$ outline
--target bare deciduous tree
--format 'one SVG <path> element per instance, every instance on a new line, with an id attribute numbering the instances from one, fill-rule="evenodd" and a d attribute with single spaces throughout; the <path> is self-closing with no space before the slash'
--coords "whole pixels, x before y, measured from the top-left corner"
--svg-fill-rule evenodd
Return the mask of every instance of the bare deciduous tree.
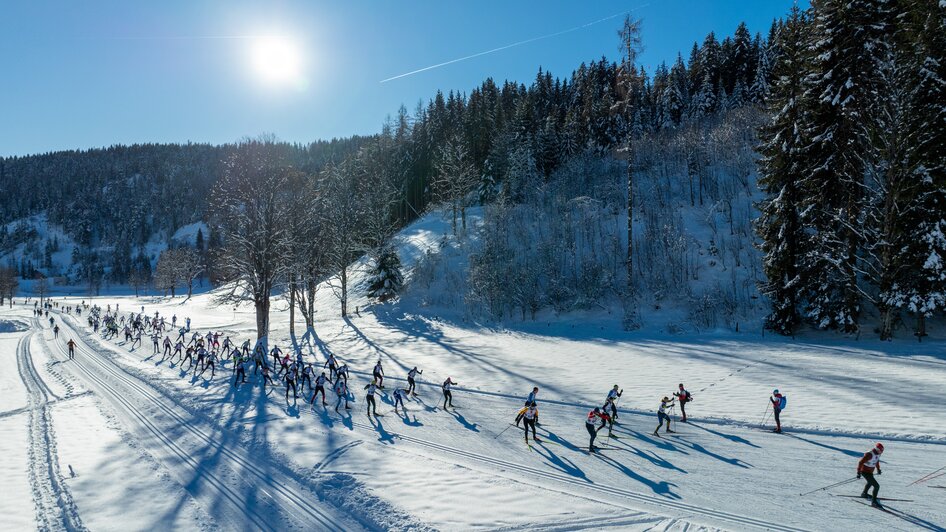
<path id="1" fill-rule="evenodd" d="M 269 316 L 271 293 L 278 280 L 286 277 L 289 262 L 285 260 L 289 250 L 290 234 L 287 218 L 294 193 L 290 186 L 299 173 L 289 165 L 286 145 L 279 144 L 271 139 L 241 141 L 226 162 L 224 174 L 213 190 L 212 199 L 213 215 L 221 229 L 223 243 L 217 264 L 230 282 L 226 290 L 215 299 L 218 304 L 238 303 L 252 301 L 255 309 L 257 328 L 257 341 L 266 346 L 270 320 Z"/>

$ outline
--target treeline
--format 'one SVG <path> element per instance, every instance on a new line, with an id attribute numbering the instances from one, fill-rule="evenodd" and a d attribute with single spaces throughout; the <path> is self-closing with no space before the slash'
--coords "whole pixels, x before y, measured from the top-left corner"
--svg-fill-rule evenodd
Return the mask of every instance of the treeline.
<path id="1" fill-rule="evenodd" d="M 330 163 L 340 164 L 370 142 L 377 143 L 399 195 L 394 214 L 399 225 L 418 217 L 432 201 L 458 203 L 472 190 L 485 202 L 501 192 L 519 196 L 515 165 L 523 156 L 534 159 L 539 173 L 545 177 L 574 155 L 590 150 L 606 154 L 634 132 L 652 132 L 674 127 L 726 109 L 763 101 L 772 82 L 771 66 L 778 56 L 778 23 L 774 23 L 767 38 L 751 34 L 743 23 L 721 42 L 712 32 L 699 44 L 695 43 L 685 64 L 681 55 L 671 66 L 663 64 L 651 75 L 641 70 L 633 73 L 632 95 L 621 89 L 619 65 L 604 59 L 579 66 L 568 78 L 560 79 L 540 69 L 531 85 L 487 80 L 469 93 L 440 93 L 410 114 L 403 106 L 378 135 L 287 146 L 286 158 L 293 167 L 312 176 L 319 173 Z M 178 227 L 207 218 L 208 192 L 223 176 L 224 164 L 236 147 L 198 144 L 143 144 L 0 159 L 0 194 L 17 200 L 0 204 L 0 225 L 45 212 L 49 222 L 61 226 L 81 249 L 73 255 L 72 280 L 98 286 L 104 282 L 126 283 L 157 259 L 143 254 L 148 240 L 168 241 Z M 37 236 L 28 230 L 0 234 L 0 255 Z M 34 242 L 32 264 L 49 273 L 49 242 Z M 616 109 L 618 103 L 634 105 L 632 115 Z"/>
<path id="2" fill-rule="evenodd" d="M 8 254 L 20 244 L 27 244 L 26 257 L 14 264 L 22 273 L 25 263 L 48 274 L 66 273 L 52 271 L 51 253 L 59 250 L 60 243 L 52 240 L 40 243 L 37 231 L 26 220 L 7 229 L 9 223 L 45 212 L 48 223 L 59 225 L 77 245 L 70 270 L 74 281 L 99 285 L 104 282 L 125 283 L 142 268 L 142 262 L 153 262 L 156 258 L 143 255 L 145 245 L 150 241 L 168 242 L 178 227 L 205 219 L 209 199 L 208 192 L 221 177 L 225 159 L 235 149 L 234 145 L 215 146 L 202 144 L 142 144 L 78 151 L 67 151 L 19 157 L 0 158 L 0 195 L 16 199 L 0 203 L 0 255 Z M 355 152 L 364 141 L 361 136 L 302 145 L 288 145 L 294 166 L 316 173 L 329 161 L 343 159 Z"/>
<path id="3" fill-rule="evenodd" d="M 857 332 L 868 304 L 880 313 L 880 337 L 890 338 L 904 312 L 916 318 L 916 334 L 924 335 L 924 319 L 946 308 L 946 119 L 946 3 L 938 0 L 814 0 L 809 11 L 792 10 L 779 35 L 780 49 L 770 105 L 774 117 L 762 133 L 760 184 L 766 195 L 757 224 L 767 281 L 762 288 L 773 304 L 767 325 L 788 335 L 805 320 L 818 328 Z"/>

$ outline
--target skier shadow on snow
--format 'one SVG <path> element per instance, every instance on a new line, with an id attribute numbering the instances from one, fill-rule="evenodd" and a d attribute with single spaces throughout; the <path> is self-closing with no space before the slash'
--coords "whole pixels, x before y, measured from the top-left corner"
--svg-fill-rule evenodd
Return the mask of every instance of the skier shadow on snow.
<path id="1" fill-rule="evenodd" d="M 857 458 L 862 457 L 864 453 L 862 452 L 835 447 L 830 445 L 818 442 L 787 432 L 783 432 L 783 435 L 800 440 L 807 443 L 830 450 L 842 453 L 850 457 Z"/>
<path id="2" fill-rule="evenodd" d="M 422 399 L 415 397 L 414 400 L 415 400 L 422 405 L 425 411 L 429 413 L 432 412 L 436 412 L 438 407 L 429 405 L 422 400 Z"/>
<path id="3" fill-rule="evenodd" d="M 684 474 L 688 474 L 688 471 L 681 468 L 675 465 L 671 462 L 651 451 L 650 452 L 642 450 L 629 444 L 623 444 L 623 442 L 615 441 L 612 444 L 616 450 L 625 451 L 633 454 L 648 461 L 657 466 L 665 469 L 674 470 Z"/>
<path id="4" fill-rule="evenodd" d="M 379 434 L 379 442 L 386 444 L 393 444 L 395 436 L 385 430 L 381 421 L 375 417 L 371 417 L 370 420 L 372 425 Z"/>
<path id="5" fill-rule="evenodd" d="M 401 418 L 405 425 L 412 427 L 420 427 L 424 425 L 417 419 L 416 415 L 410 416 L 405 412 L 403 415 L 399 416 Z"/>
<path id="6" fill-rule="evenodd" d="M 532 446 L 532 450 L 536 452 L 545 459 L 550 466 L 577 479 L 581 479 L 588 483 L 591 483 L 582 469 L 577 466 L 570 460 L 558 456 L 541 443 Z"/>
<path id="7" fill-rule="evenodd" d="M 333 427 L 335 423 L 331 415 L 330 416 L 326 407 L 320 408 L 312 404 L 312 410 L 316 412 L 321 423 L 329 429 Z"/>
<path id="8" fill-rule="evenodd" d="M 481 432 L 476 423 L 471 423 L 467 421 L 465 417 L 458 412 L 450 410 L 452 411 L 448 411 L 463 427 L 469 430 L 477 433 Z"/>
<path id="9" fill-rule="evenodd" d="M 744 444 L 757 449 L 761 447 L 742 437 L 717 431 L 704 426 L 689 421 L 686 426 L 691 426 L 736 443 Z"/>
<path id="10" fill-rule="evenodd" d="M 651 488 L 654 493 L 665 497 L 678 500 L 683 497 L 673 492 L 672 488 L 678 485 L 665 481 L 656 482 L 640 475 L 616 460 L 602 454 L 595 455 L 605 463 L 611 466 L 628 477 Z"/>

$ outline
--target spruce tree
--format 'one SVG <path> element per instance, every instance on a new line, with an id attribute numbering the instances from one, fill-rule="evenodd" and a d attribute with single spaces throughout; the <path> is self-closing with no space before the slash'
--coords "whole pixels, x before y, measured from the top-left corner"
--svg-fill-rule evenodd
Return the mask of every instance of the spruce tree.
<path id="1" fill-rule="evenodd" d="M 798 207 L 801 203 L 799 181 L 807 171 L 805 151 L 806 139 L 801 136 L 804 131 L 804 81 L 809 64 L 806 42 L 807 21 L 796 5 L 790 12 L 784 29 L 782 59 L 777 68 L 777 81 L 773 89 L 770 106 L 774 118 L 761 132 L 762 144 L 759 149 L 759 187 L 766 197 L 758 206 L 760 214 L 755 227 L 761 241 L 760 248 L 763 254 L 763 271 L 767 279 L 761 283 L 760 290 L 771 302 L 771 311 L 766 320 L 767 327 L 782 334 L 791 334 L 799 324 L 799 307 L 802 296 L 800 291 L 804 284 L 800 278 L 799 259 L 804 248 L 805 236 L 800 227 Z"/>
<path id="2" fill-rule="evenodd" d="M 808 149 L 811 170 L 804 183 L 802 225 L 813 236 L 805 261 L 808 296 L 807 314 L 820 328 L 840 328 L 845 332 L 857 332 L 861 305 L 861 288 L 858 284 L 859 262 L 863 235 L 858 229 L 863 222 L 864 204 L 866 136 L 863 125 L 875 86 L 879 44 L 887 28 L 874 24 L 885 0 L 818 0 L 813 2 L 814 22 L 810 50 L 815 62 L 806 96 L 812 102 L 810 132 L 811 143 Z"/>
<path id="3" fill-rule="evenodd" d="M 401 271 L 401 262 L 395 249 L 390 246 L 386 246 L 381 251 L 375 262 L 375 267 L 368 279 L 368 297 L 384 302 L 397 296 L 403 286 L 403 275 Z"/>

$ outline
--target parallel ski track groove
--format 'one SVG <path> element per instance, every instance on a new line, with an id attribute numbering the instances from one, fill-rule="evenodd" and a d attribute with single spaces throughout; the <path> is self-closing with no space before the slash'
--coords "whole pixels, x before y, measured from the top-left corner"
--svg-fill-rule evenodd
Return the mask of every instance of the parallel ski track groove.
<path id="1" fill-rule="evenodd" d="M 51 392 L 39 376 L 32 362 L 29 350 L 29 346 L 34 333 L 31 331 L 20 339 L 17 348 L 17 364 L 20 377 L 29 394 L 30 407 L 29 412 L 29 452 L 30 468 L 29 473 L 39 517 L 44 523 L 37 523 L 39 528 L 73 531 L 86 531 L 82 522 L 70 491 L 66 485 L 59 466 L 48 403 Z"/>
<path id="2" fill-rule="evenodd" d="M 462 450 L 395 432 L 387 431 L 392 435 L 404 441 L 492 465 L 514 470 L 543 478 L 608 494 L 622 497 L 643 503 L 667 507 L 681 511 L 691 512 L 726 521 L 768 530 L 775 530 L 787 532 L 803 532 L 807 529 L 785 526 L 754 518 L 711 509 L 685 503 L 656 498 L 644 494 L 603 485 L 580 482 L 569 476 L 542 470 L 508 461 L 490 457 L 477 453 Z M 352 425 L 374 431 L 374 427 L 353 420 Z"/>
<path id="3" fill-rule="evenodd" d="M 658 500 L 652 496 L 641 493 L 603 485 L 591 485 L 580 482 L 568 476 L 546 471 L 468 451 L 463 450 L 394 432 L 389 433 L 407 442 L 488 464 L 514 470 L 534 476 L 625 498 L 647 504 L 675 509 L 679 511 L 690 512 L 725 521 L 767 530 L 776 530 L 786 532 L 808 532 L 804 529 L 781 525 L 754 518 L 684 503 L 662 499 Z M 351 421 L 354 426 L 373 431 L 374 427 L 358 422 Z M 164 405 L 152 398 L 150 393 L 145 392 L 161 409 L 168 410 Z M 504 394 L 471 390 L 486 395 L 504 396 Z M 121 369 L 104 366 L 99 361 L 99 365 L 113 373 Z M 569 406 L 577 406 L 571 403 L 552 401 Z M 171 412 L 174 417 L 179 417 L 175 413 Z M 395 378 L 391 380 L 403 380 Z"/>
<path id="4" fill-rule="evenodd" d="M 218 450 L 253 475 L 271 485 L 280 496 L 319 523 L 326 530 L 345 530 L 335 523 L 332 518 L 311 507 L 309 502 L 296 495 L 291 489 L 268 475 L 249 460 L 228 448 L 220 446 L 202 431 L 196 428 L 183 417 L 160 401 L 150 390 L 134 382 L 135 377 L 110 364 L 104 363 L 100 353 L 83 342 L 77 344 L 77 350 L 86 353 L 86 358 L 152 403 L 169 416 L 179 422 L 183 428 L 202 441 Z M 153 434 L 186 463 L 196 470 L 200 465 L 143 415 L 112 386 L 80 364 L 76 365 L 91 379 L 104 388 Z M 266 521 L 265 517 L 252 512 L 238 499 L 231 494 L 225 483 L 208 471 L 201 474 L 211 483 L 229 500 L 248 515 L 259 529 L 274 530 Z M 57 343 L 57 347 L 62 351 L 62 346 Z M 266 489 L 259 489 L 265 494 Z"/>

